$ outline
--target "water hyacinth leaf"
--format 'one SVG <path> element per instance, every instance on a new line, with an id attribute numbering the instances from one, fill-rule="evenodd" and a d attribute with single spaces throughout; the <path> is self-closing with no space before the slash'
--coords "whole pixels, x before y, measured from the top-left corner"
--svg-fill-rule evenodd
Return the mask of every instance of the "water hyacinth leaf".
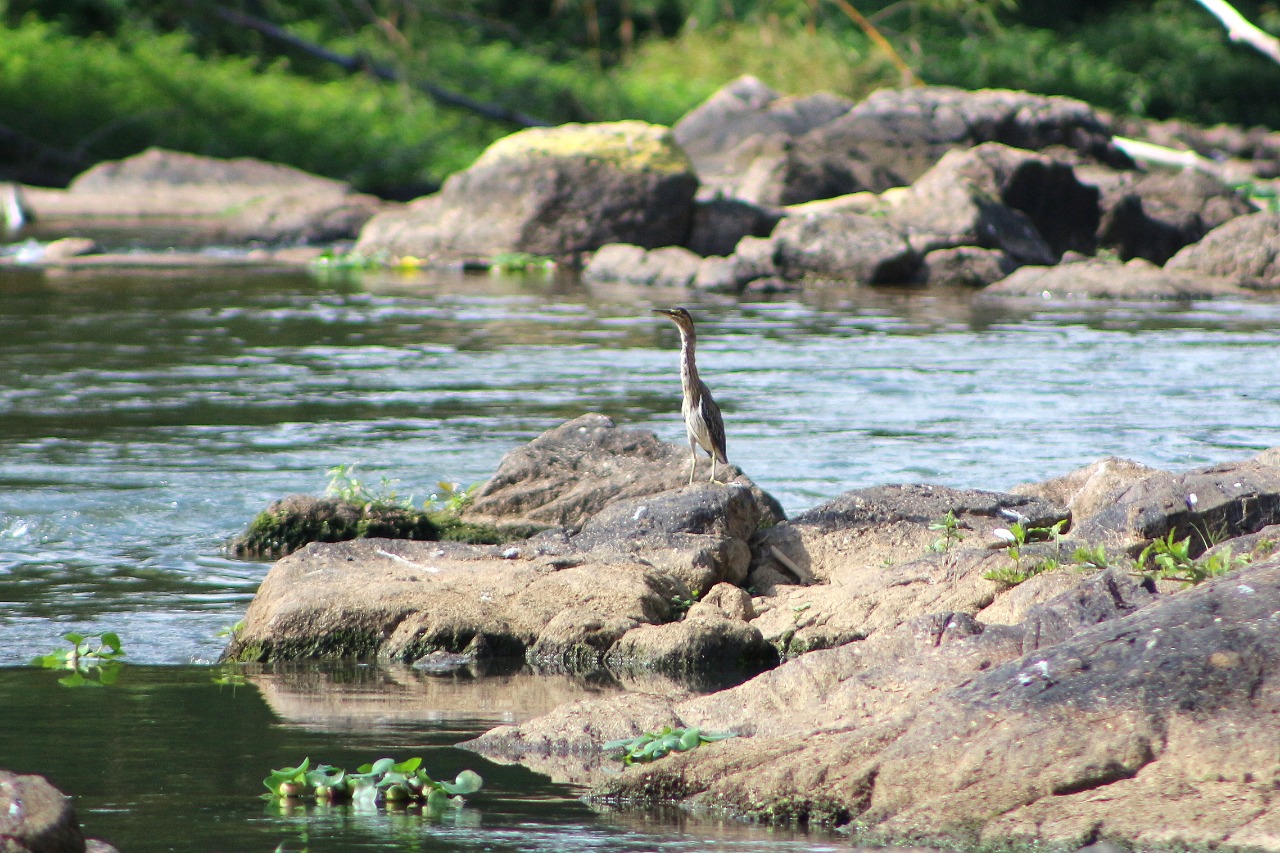
<path id="1" fill-rule="evenodd" d="M 421 766 L 423 758 L 419 757 L 413 757 L 401 762 L 393 765 L 393 769 L 398 772 L 404 774 L 411 774 Z"/>
<path id="2" fill-rule="evenodd" d="M 433 788 L 427 796 L 427 806 L 432 811 L 443 811 L 448 802 L 448 797 L 445 792 L 438 788 Z"/>
<path id="3" fill-rule="evenodd" d="M 480 790 L 483 784 L 482 776 L 470 770 L 462 770 L 452 783 L 441 781 L 438 785 L 440 789 L 449 794 L 456 795 L 468 795 Z"/>
<path id="4" fill-rule="evenodd" d="M 84 635 L 74 632 L 63 635 L 63 639 L 68 642 L 78 646 L 85 639 Z"/>
<path id="5" fill-rule="evenodd" d="M 710 742 L 714 742 L 731 738 L 737 737 L 737 734 L 732 732 L 722 732 L 716 733 L 700 733 L 700 739 L 705 743 Z"/>
<path id="6" fill-rule="evenodd" d="M 395 763 L 393 759 L 389 758 L 380 758 L 371 765 L 365 765 L 369 768 L 367 771 L 362 767 L 360 772 L 369 772 L 375 775 L 379 775 L 387 773 L 391 771 L 395 768 Z"/>
<path id="7" fill-rule="evenodd" d="M 611 751 L 628 747 L 632 743 L 633 739 L 627 738 L 629 739 L 622 739 L 609 741 L 605 743 L 601 747 L 603 751 Z"/>
<path id="8" fill-rule="evenodd" d="M 101 635 L 101 640 L 103 645 L 109 648 L 116 654 L 126 654 L 122 651 L 121 642 L 118 635 L 113 632 L 106 632 Z"/>
<path id="9" fill-rule="evenodd" d="M 689 728 L 679 737 L 678 748 L 681 751 L 687 751 L 695 748 L 702 743 L 700 730 L 696 728 Z"/>

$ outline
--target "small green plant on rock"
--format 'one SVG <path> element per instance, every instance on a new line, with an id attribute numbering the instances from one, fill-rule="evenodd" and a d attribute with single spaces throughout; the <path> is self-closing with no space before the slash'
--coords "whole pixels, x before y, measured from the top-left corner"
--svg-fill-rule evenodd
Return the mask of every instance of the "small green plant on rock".
<path id="1" fill-rule="evenodd" d="M 71 670 L 70 674 L 59 679 L 59 683 L 68 686 L 104 686 L 112 684 L 118 679 L 123 663 L 120 659 L 126 655 L 118 635 L 113 632 L 105 632 L 99 635 L 84 635 L 72 632 L 63 636 L 64 640 L 71 644 L 71 650 L 53 652 L 33 659 L 31 664 L 42 668 Z"/>
<path id="2" fill-rule="evenodd" d="M 1175 531 L 1171 529 L 1165 537 L 1155 539 L 1141 552 L 1137 560 L 1137 572 L 1152 580 L 1175 580 L 1189 586 L 1243 567 L 1251 562 L 1250 554 L 1233 555 L 1230 546 L 1209 557 L 1195 558 L 1190 557 L 1190 536 L 1180 540 L 1175 540 Z"/>
<path id="3" fill-rule="evenodd" d="M 694 589 L 687 597 L 677 592 L 671 596 L 670 600 L 672 609 L 673 621 L 678 621 L 684 618 L 692 606 L 700 600 L 700 590 Z"/>
<path id="4" fill-rule="evenodd" d="M 1036 563 L 1029 563 L 1024 566 L 1023 557 L 1023 547 L 1029 542 L 1053 540 L 1056 544 L 1061 542 L 1062 530 L 1066 523 L 1064 518 L 1049 527 L 1032 527 L 1019 523 L 1012 523 L 1008 529 L 998 528 L 992 531 L 997 538 L 1006 543 L 1006 553 L 1013 561 L 1013 565 L 986 572 L 983 578 L 1011 586 L 1015 586 L 1038 574 L 1059 568 L 1061 564 L 1057 558 L 1045 558 Z"/>
<path id="5" fill-rule="evenodd" d="M 601 748 L 606 752 L 620 751 L 617 758 L 627 765 L 649 762 L 663 757 L 673 752 L 684 752 L 697 748 L 703 744 L 735 737 L 736 733 L 726 732 L 719 733 L 703 732 L 697 727 L 683 728 L 675 728 L 667 726 L 658 732 L 647 732 L 633 738 L 616 740 L 605 743 Z"/>
<path id="6" fill-rule="evenodd" d="M 361 505 L 367 509 L 373 507 L 396 507 L 406 509 L 412 508 L 413 496 L 401 497 L 396 489 L 398 481 L 382 475 L 377 491 L 373 491 L 355 475 L 356 464 L 342 464 L 332 467 L 326 472 L 329 479 L 325 494 L 353 504 Z"/>
<path id="7" fill-rule="evenodd" d="M 1078 546 L 1072 555 L 1072 562 L 1084 568 L 1092 568 L 1102 570 L 1107 569 L 1110 565 L 1104 546 L 1100 544 L 1092 547 L 1086 545 Z"/>
<path id="8" fill-rule="evenodd" d="M 308 798 L 331 803 L 353 801 L 357 804 L 402 808 L 412 806 L 425 807 L 429 812 L 440 813 L 447 807 L 461 807 L 464 796 L 481 790 L 483 779 L 471 770 L 464 770 L 451 782 L 433 780 L 422 767 L 422 758 L 414 757 L 398 763 L 388 757 L 360 766 L 353 774 L 333 765 L 319 764 L 312 768 L 307 758 L 297 766 L 274 770 L 263 782 L 269 793 L 263 795 L 264 799 Z"/>
<path id="9" fill-rule="evenodd" d="M 960 532 L 960 524 L 953 511 L 949 510 L 944 516 L 929 524 L 928 530 L 940 532 L 940 536 L 929 546 L 931 551 L 942 553 L 947 553 L 956 544 L 965 538 Z"/>

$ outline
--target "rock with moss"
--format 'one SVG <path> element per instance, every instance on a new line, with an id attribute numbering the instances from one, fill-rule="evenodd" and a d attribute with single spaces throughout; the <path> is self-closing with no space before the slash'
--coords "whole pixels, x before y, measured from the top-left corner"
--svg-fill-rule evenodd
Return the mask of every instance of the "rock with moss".
<path id="1" fill-rule="evenodd" d="M 468 169 L 449 178 L 438 194 L 415 202 L 406 209 L 375 218 L 363 229 L 356 252 L 420 257 L 440 261 L 487 260 L 501 253 L 520 252 L 560 258 L 590 251 L 608 243 L 629 243 L 649 248 L 683 243 L 690 231 L 698 182 L 691 163 L 665 127 L 634 121 L 528 129 L 496 141 Z"/>
<path id="2" fill-rule="evenodd" d="M 369 537 L 418 540 L 449 540 L 485 544 L 500 543 L 506 536 L 490 526 L 463 522 L 454 514 L 442 511 L 431 511 L 382 502 L 361 502 L 332 497 L 323 498 L 306 495 L 293 495 L 274 502 L 254 518 L 245 530 L 228 543 L 228 552 L 241 559 L 276 559 L 287 555 L 312 542 L 337 542 Z"/>

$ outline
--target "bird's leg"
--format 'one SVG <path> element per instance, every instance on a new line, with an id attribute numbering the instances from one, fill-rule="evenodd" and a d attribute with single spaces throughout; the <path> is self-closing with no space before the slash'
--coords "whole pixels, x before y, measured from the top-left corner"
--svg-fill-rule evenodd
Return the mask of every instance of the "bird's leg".
<path id="1" fill-rule="evenodd" d="M 713 453 L 711 456 L 711 474 L 708 482 L 717 482 L 715 479 L 716 463 L 716 459 Z"/>
<path id="2" fill-rule="evenodd" d="M 694 480 L 697 458 L 696 451 L 691 451 L 691 460 L 690 475 L 688 485 L 692 485 Z"/>

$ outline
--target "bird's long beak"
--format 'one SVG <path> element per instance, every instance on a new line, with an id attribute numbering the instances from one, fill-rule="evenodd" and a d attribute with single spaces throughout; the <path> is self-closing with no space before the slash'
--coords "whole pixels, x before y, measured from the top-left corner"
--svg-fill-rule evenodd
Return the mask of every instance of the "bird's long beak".
<path id="1" fill-rule="evenodd" d="M 665 315 L 669 315 L 672 313 L 671 309 L 659 308 L 652 308 L 651 312 Z"/>

